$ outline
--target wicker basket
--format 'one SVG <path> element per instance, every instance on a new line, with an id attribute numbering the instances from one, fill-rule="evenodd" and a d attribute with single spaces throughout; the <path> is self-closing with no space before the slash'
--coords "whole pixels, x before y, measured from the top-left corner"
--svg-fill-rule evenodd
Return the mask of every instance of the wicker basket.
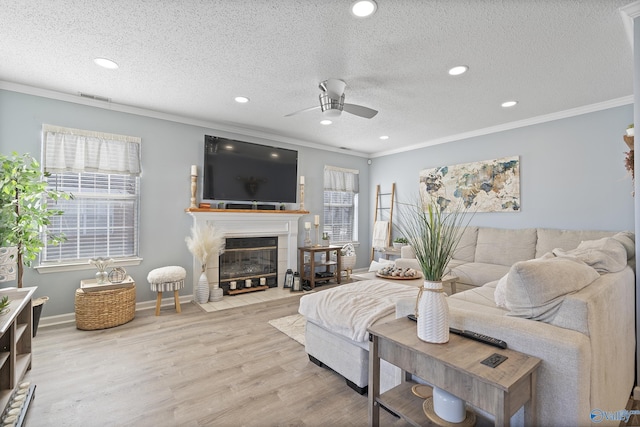
<path id="1" fill-rule="evenodd" d="M 75 316 L 77 329 L 84 330 L 93 330 L 109 328 L 121 325 L 130 321 L 135 317 L 135 306 L 136 294 L 135 285 L 130 287 L 99 291 L 89 292 L 85 292 L 81 289 L 77 289 L 75 295 Z"/>

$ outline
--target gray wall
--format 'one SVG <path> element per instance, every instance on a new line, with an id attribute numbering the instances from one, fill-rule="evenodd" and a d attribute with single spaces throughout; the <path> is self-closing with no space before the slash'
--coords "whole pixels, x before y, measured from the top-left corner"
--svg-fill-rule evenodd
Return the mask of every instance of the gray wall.
<path id="1" fill-rule="evenodd" d="M 0 89 L 0 152 L 29 152 L 39 159 L 42 123 L 142 137 L 142 166 L 140 254 L 145 259 L 140 266 L 126 268 L 137 282 L 137 302 L 152 301 L 156 296 L 147 289 L 146 276 L 151 269 L 167 265 L 190 266 L 192 259 L 184 242 L 191 225 L 190 217 L 183 211 L 189 204 L 189 165 L 202 163 L 203 135 L 211 133 L 299 150 L 299 174 L 305 176 L 305 207 L 311 214 L 300 219 L 301 229 L 304 221 L 312 221 L 312 214 L 321 214 L 323 170 L 325 164 L 360 170 L 361 183 L 359 229 L 358 268 L 369 264 L 369 245 L 376 184 L 380 184 L 384 193 L 396 181 L 398 200 L 413 199 L 418 189 L 418 174 L 421 169 L 515 155 L 520 156 L 522 212 L 515 213 L 476 214 L 472 221 L 476 225 L 510 228 L 545 227 L 576 229 L 634 230 L 634 204 L 631 180 L 624 168 L 623 160 L 626 147 L 621 136 L 634 117 L 631 105 L 397 154 L 373 158 L 370 167 L 364 158 L 335 152 L 235 135 L 203 126 L 190 125 L 8 91 Z M 25 271 L 25 286 L 38 286 L 37 296 L 47 295 L 51 298 L 43 313 L 45 317 L 73 313 L 74 293 L 81 279 L 93 277 L 93 269 L 61 273 L 40 274 L 33 270 Z M 191 283 L 191 272 L 188 267 L 187 283 Z M 191 293 L 191 289 L 184 289 L 183 294 Z M 300 233 L 300 244 L 305 236 Z"/>
<path id="2" fill-rule="evenodd" d="M 633 105 L 629 105 L 491 134 L 373 159 L 369 174 L 374 178 L 369 188 L 374 192 L 376 183 L 388 184 L 396 182 L 398 198 L 401 202 L 411 202 L 417 197 L 419 173 L 422 169 L 518 155 L 520 159 L 521 209 L 520 213 L 476 213 L 470 222 L 475 225 L 508 228 L 541 227 L 575 229 L 634 230 L 634 204 L 632 179 L 624 167 L 624 152 L 628 150 L 622 138 L 629 123 L 633 122 Z"/>
<path id="3" fill-rule="evenodd" d="M 168 265 L 183 265 L 188 271 L 186 283 L 192 283 L 192 258 L 183 239 L 189 234 L 192 220 L 185 212 L 190 203 L 190 164 L 198 164 L 201 171 L 205 133 L 238 138 L 253 142 L 297 149 L 299 154 L 299 174 L 305 176 L 305 209 L 310 211 L 310 215 L 301 217 L 299 227 L 303 228 L 304 221 L 313 221 L 313 215 L 322 213 L 323 170 L 325 164 L 361 170 L 362 191 L 361 198 L 362 207 L 370 205 L 367 190 L 369 181 L 368 168 L 365 158 L 249 137 L 235 135 L 209 128 L 184 124 L 3 90 L 0 90 L 0 152 L 6 154 L 11 152 L 28 153 L 39 159 L 41 150 L 41 128 L 43 123 L 82 129 L 142 137 L 142 165 L 140 223 L 140 256 L 144 259 L 140 266 L 127 267 L 127 271 L 137 282 L 137 302 L 155 300 L 155 294 L 150 291 L 146 279 L 148 272 L 155 268 Z M 75 289 L 79 287 L 80 280 L 93 277 L 94 269 L 69 272 L 41 274 L 32 269 L 26 269 L 23 286 L 39 286 L 35 296 L 48 295 L 50 299 L 43 311 L 44 317 L 73 313 Z M 359 233 L 368 240 L 368 213 L 366 208 L 362 210 Z M 359 265 L 368 265 L 368 245 L 358 247 Z M 189 295 L 193 290 L 188 286 L 180 293 Z M 2 286 L 15 286 L 15 282 L 5 282 Z M 304 232 L 299 235 L 301 245 L 304 239 Z"/>

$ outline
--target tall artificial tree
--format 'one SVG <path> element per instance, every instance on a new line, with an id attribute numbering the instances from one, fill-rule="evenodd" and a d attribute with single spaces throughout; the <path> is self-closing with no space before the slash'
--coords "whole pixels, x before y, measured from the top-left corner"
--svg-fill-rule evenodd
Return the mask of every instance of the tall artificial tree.
<path id="1" fill-rule="evenodd" d="M 30 267 L 44 246 L 46 240 L 53 245 L 65 240 L 63 235 L 50 233 L 47 228 L 51 217 L 62 214 L 61 210 L 49 208 L 48 200 L 70 199 L 70 195 L 64 192 L 47 189 L 47 184 L 44 178 L 50 175 L 42 171 L 38 162 L 29 154 L 20 155 L 14 152 L 10 156 L 0 155 L 0 246 L 14 247 L 18 250 L 16 255 L 17 273 L 17 285 L 21 289 L 24 266 Z"/>

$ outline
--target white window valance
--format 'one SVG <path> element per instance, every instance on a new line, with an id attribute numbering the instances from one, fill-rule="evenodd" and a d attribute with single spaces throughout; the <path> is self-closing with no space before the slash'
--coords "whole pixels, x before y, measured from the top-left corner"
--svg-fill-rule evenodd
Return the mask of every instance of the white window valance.
<path id="1" fill-rule="evenodd" d="M 139 176 L 141 172 L 140 151 L 141 139 L 136 137 L 81 130 L 55 126 L 44 124 L 43 129 L 43 167 L 46 172 L 56 173 L 71 172 L 90 172 L 110 174 L 126 174 L 134 176 Z"/>
<path id="2" fill-rule="evenodd" d="M 359 193 L 359 171 L 357 170 L 347 169 L 329 166 L 325 166 L 324 171 L 324 191 L 338 191 L 355 193 Z"/>

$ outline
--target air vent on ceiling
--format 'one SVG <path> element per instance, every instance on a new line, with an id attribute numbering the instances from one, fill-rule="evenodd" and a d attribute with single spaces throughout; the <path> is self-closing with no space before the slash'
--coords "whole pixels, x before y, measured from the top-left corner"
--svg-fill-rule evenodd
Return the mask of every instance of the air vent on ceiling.
<path id="1" fill-rule="evenodd" d="M 93 100 L 107 102 L 111 102 L 111 99 L 106 97 L 79 92 L 78 95 L 81 97 L 91 99 Z"/>

